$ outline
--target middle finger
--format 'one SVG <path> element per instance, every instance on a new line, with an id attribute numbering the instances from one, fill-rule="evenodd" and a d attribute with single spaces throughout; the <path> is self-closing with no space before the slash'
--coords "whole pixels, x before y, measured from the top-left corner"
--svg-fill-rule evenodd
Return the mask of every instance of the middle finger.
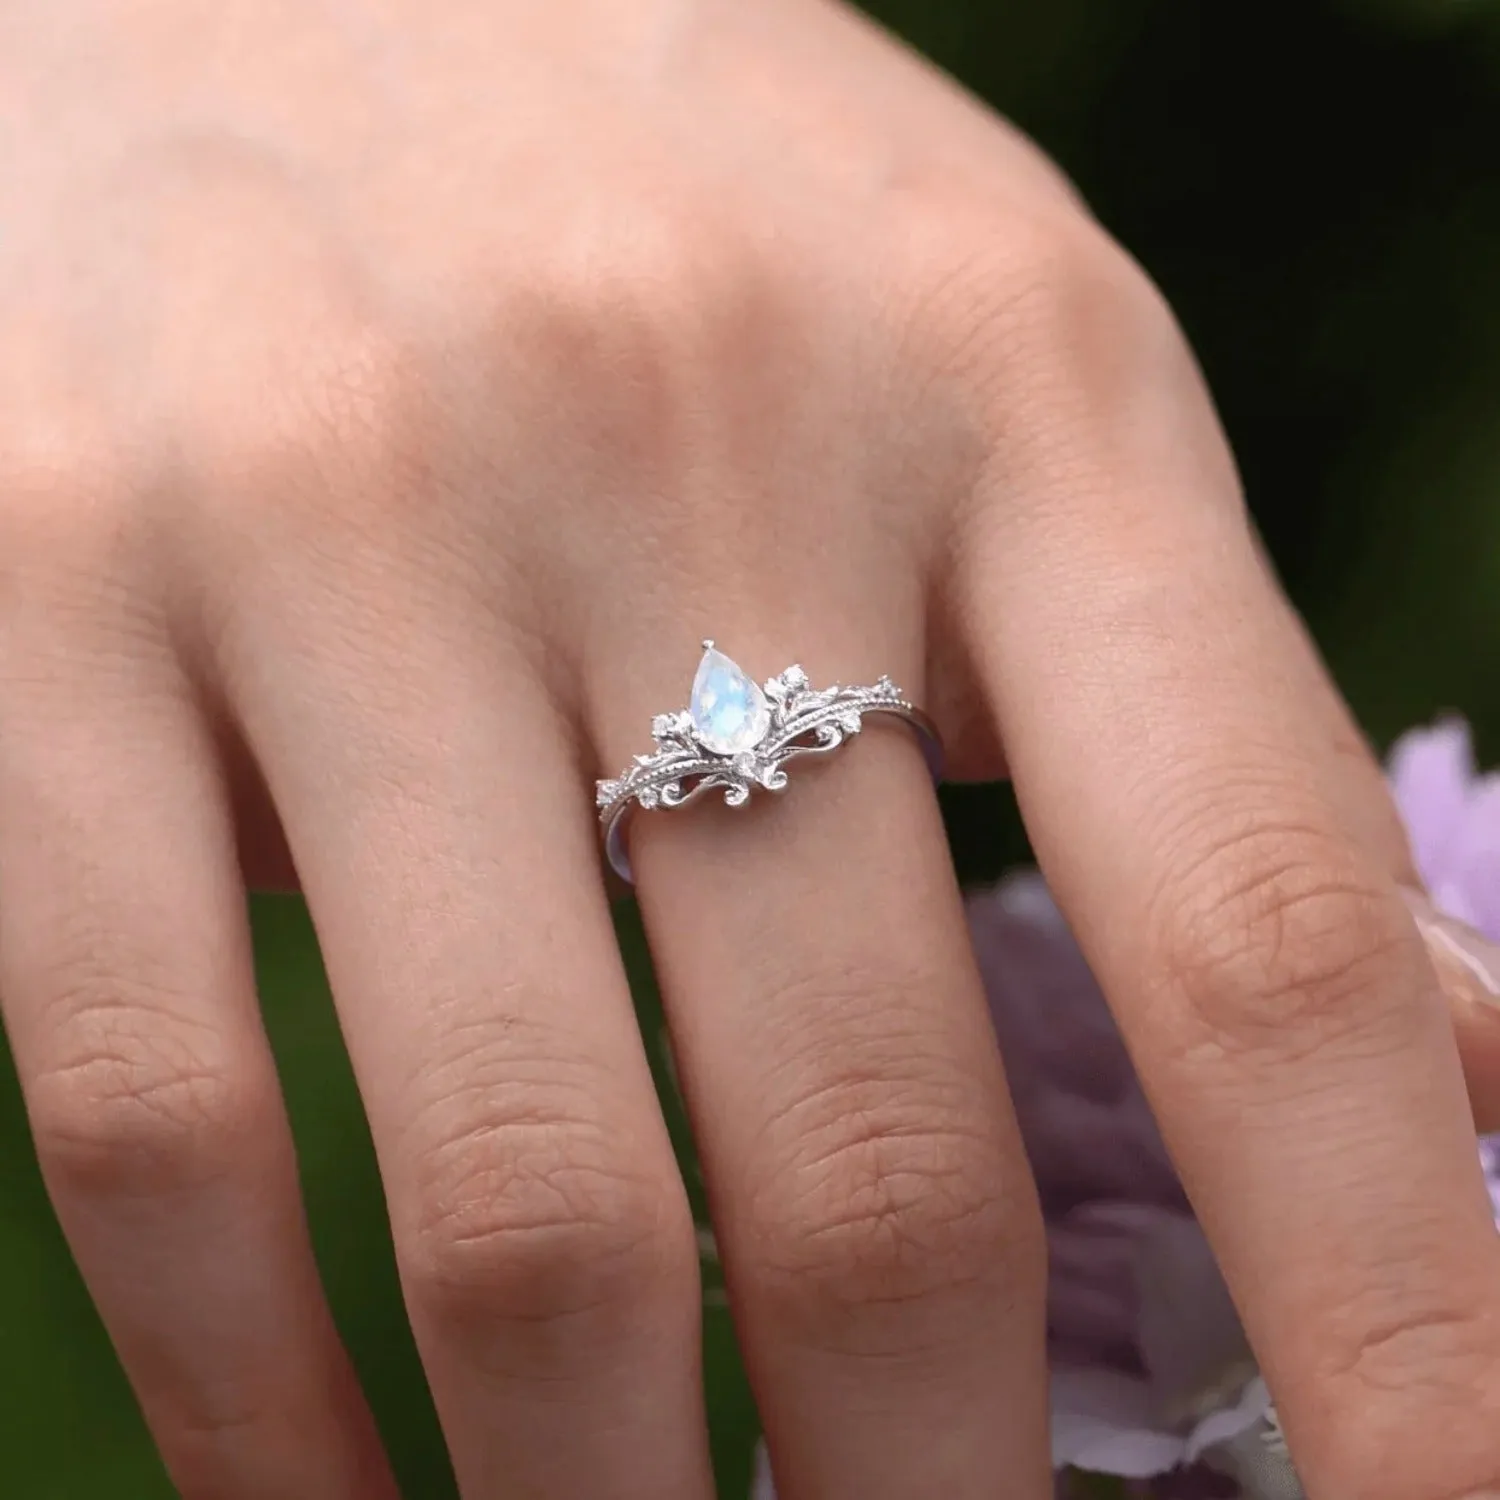
<path id="1" fill-rule="evenodd" d="M 404 612 L 388 599 L 375 608 L 342 601 L 343 625 L 300 639 L 272 602 L 255 611 L 255 645 L 230 648 L 239 706 L 285 825 L 319 933 L 389 1196 L 394 1237 L 412 1322 L 465 1497 L 705 1497 L 711 1489 L 698 1364 L 700 1299 L 691 1223 L 632 1011 L 600 879 L 588 791 L 555 712 L 518 656 L 475 625 L 469 611 L 435 624 L 433 606 L 413 604 L 400 640 L 375 646 L 393 690 L 358 694 L 350 684 L 371 683 L 370 661 L 344 643 L 374 639 Z M 278 662 L 274 675 L 248 664 Z"/>

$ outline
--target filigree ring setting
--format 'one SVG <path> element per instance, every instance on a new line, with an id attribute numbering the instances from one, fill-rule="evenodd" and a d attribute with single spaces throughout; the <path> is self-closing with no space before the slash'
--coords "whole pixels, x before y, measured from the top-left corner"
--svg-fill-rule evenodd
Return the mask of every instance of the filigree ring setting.
<path id="1" fill-rule="evenodd" d="M 619 777 L 596 782 L 596 802 L 610 866 L 627 882 L 633 879 L 624 838 L 627 816 L 636 805 L 645 810 L 679 808 L 718 788 L 729 806 L 744 807 L 757 790 L 780 792 L 789 784 L 785 764 L 799 756 L 831 753 L 861 731 L 867 713 L 902 721 L 915 730 L 935 781 L 942 773 L 942 745 L 932 721 L 885 675 L 872 685 L 814 688 L 801 666 L 793 665 L 760 685 L 706 639 L 687 709 L 654 717 L 651 728 L 656 750 L 639 755 Z"/>

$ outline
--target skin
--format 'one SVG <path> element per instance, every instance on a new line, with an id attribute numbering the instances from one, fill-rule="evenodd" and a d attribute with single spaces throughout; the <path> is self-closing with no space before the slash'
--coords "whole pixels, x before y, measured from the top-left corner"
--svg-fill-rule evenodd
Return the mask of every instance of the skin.
<path id="1" fill-rule="evenodd" d="M 1254 1339 L 1313 1500 L 1445 1500 L 1500 1488 L 1500 1250 L 1480 1184 L 1457 1035 L 1494 1077 L 1494 1015 L 1468 997 L 1455 1024 L 1399 887 L 1413 876 L 1379 773 L 1261 559 L 1208 397 L 1162 299 L 1032 146 L 859 20 L 813 0 L 377 0 L 22 0 L 0 13 L 7 161 L 0 190 L 0 993 L 52 1197 L 183 1495 L 387 1497 L 395 1490 L 317 1283 L 248 956 L 244 883 L 299 883 L 311 904 L 380 1157 L 408 1305 L 465 1497 L 708 1498 L 695 1244 L 613 943 L 590 787 L 641 749 L 651 713 L 681 705 L 704 635 L 762 677 L 799 658 L 817 682 L 893 677 L 934 712 L 958 776 L 1012 775 L 1043 866 L 1104 983 Z M 631 847 L 747 1357 L 785 1499 L 1048 1496 L 1040 1225 L 922 759 L 903 731 L 872 731 L 775 800 L 638 819 Z"/>

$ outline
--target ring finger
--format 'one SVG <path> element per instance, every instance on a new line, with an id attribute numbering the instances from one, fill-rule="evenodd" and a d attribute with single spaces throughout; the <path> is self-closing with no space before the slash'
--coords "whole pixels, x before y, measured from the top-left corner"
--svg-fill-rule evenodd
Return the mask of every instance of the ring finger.
<path id="1" fill-rule="evenodd" d="M 630 844 L 687 1102 L 696 1126 L 731 1298 L 783 1500 L 806 1496 L 993 1495 L 999 1473 L 1017 1498 L 1048 1495 L 1039 1218 L 962 919 L 961 905 L 928 772 L 912 735 L 872 716 L 864 733 L 828 761 L 795 764 L 787 792 L 739 811 L 705 802 L 684 813 L 636 813 Z M 883 668 L 915 692 L 921 622 L 861 619 L 857 607 L 842 621 L 808 620 L 799 639 L 816 647 L 811 676 L 870 682 Z M 693 656 L 637 646 L 634 668 L 610 679 L 653 688 L 667 707 L 686 684 L 670 670 Z M 789 663 L 790 636 L 762 629 L 742 634 L 744 666 L 761 679 Z M 642 703 L 610 702 L 612 750 L 628 754 Z"/>

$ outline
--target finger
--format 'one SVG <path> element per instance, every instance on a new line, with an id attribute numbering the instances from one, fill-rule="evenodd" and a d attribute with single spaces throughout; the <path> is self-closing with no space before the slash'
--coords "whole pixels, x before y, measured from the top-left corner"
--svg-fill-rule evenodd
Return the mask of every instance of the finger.
<path id="1" fill-rule="evenodd" d="M 568 739 L 527 669 L 494 643 L 488 614 L 440 621 L 385 592 L 367 618 L 328 621 L 313 641 L 281 632 L 274 603 L 253 612 L 258 634 L 242 659 L 283 663 L 275 679 L 238 672 L 240 709 L 286 827 L 318 931 L 382 1167 L 406 1301 L 465 1497 L 707 1498 L 712 1493 L 699 1372 L 701 1302 L 696 1239 L 634 1016 L 600 879 L 591 790 Z M 362 640 L 375 655 L 339 647 Z"/>
<path id="2" fill-rule="evenodd" d="M 789 789 L 739 810 L 704 802 L 677 813 L 637 813 L 630 837 L 640 897 L 710 1194 L 731 1299 L 783 1500 L 826 1495 L 980 1497 L 994 1494 L 997 1473 L 1015 1497 L 1049 1496 L 1040 1221 L 966 931 L 929 772 L 910 732 L 870 716 L 858 738 L 824 762 L 794 762 Z M 815 645 L 823 679 L 872 681 L 888 668 L 909 691 L 917 686 L 921 620 L 872 620 L 854 603 L 847 616 L 752 635 L 744 659 L 763 678 L 786 666 L 794 639 Z M 630 695 L 605 689 L 614 752 L 625 760 L 651 710 L 684 702 L 696 654 L 632 642 L 635 670 L 609 673 Z M 849 589 L 851 601 L 899 597 L 868 575 Z"/>
<path id="3" fill-rule="evenodd" d="M 1038 385 L 1058 407 L 1009 440 L 1028 481 L 1024 502 L 993 506 L 971 537 L 964 591 L 982 625 L 973 644 L 998 709 L 1018 793 L 1042 861 L 1118 1014 L 1189 1189 L 1219 1253 L 1283 1412 L 1309 1494 L 1464 1495 L 1500 1482 L 1500 1249 L 1479 1174 L 1452 1029 L 1437 982 L 1390 870 L 1349 818 L 1345 766 L 1327 745 L 1328 710 L 1297 665 L 1297 644 L 1252 547 L 1213 420 L 1151 294 L 1101 251 L 1058 306 L 1110 306 L 1110 351 L 1083 376 L 1078 329 L 1051 344 L 1064 362 Z"/>
<path id="4" fill-rule="evenodd" d="M 110 645 L 39 642 L 13 618 L 0 661 L 0 993 L 45 1177 L 60 1218 L 180 1493 L 186 1496 L 395 1496 L 375 1431 L 326 1307 L 304 1228 L 291 1141 L 258 1012 L 232 832 L 204 726 L 170 667 L 123 662 L 118 623 Z"/>
<path id="5" fill-rule="evenodd" d="M 1423 891 L 1408 836 L 1385 774 L 1311 644 L 1305 628 L 1276 589 L 1265 563 L 1269 605 L 1285 634 L 1284 670 L 1294 681 L 1295 700 L 1304 705 L 1309 734 L 1322 724 L 1331 766 L 1339 768 L 1329 781 L 1333 807 L 1344 827 L 1366 847 L 1372 859 L 1398 881 L 1427 946 L 1449 1008 L 1477 1130 L 1485 1133 L 1500 1128 L 1500 947 L 1462 921 L 1440 911 Z"/>

